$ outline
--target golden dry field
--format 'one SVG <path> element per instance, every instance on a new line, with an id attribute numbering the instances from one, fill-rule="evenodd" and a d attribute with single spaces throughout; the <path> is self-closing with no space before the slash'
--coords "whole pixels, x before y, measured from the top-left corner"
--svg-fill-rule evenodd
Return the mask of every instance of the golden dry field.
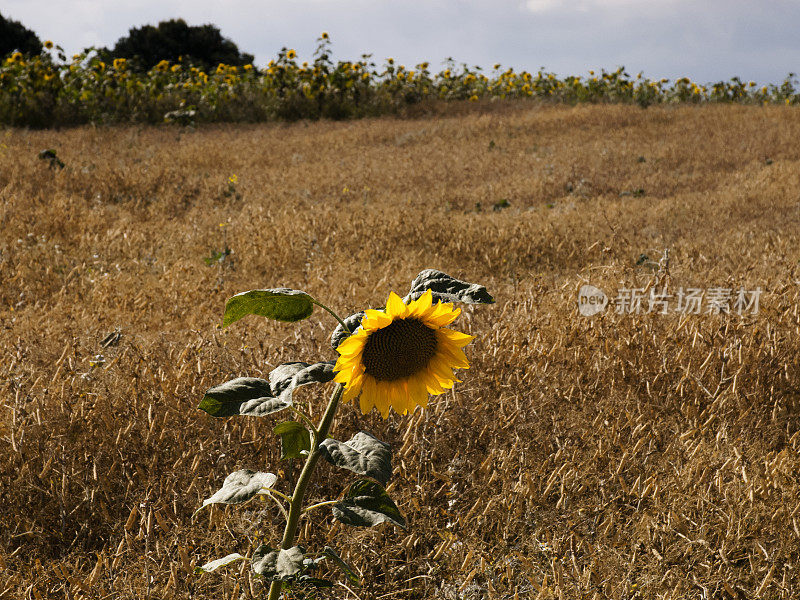
<path id="1" fill-rule="evenodd" d="M 298 469 L 279 459 L 274 417 L 215 419 L 195 408 L 206 389 L 236 376 L 264 376 L 281 361 L 335 359 L 327 341 L 335 322 L 323 310 L 294 325 L 251 316 L 220 330 L 226 298 L 252 288 L 285 286 L 304 290 L 343 314 L 385 303 L 390 289 L 404 296 L 417 273 L 428 266 L 487 287 L 497 304 L 466 308 L 454 326 L 478 337 L 466 350 L 472 365 L 454 389 L 409 417 L 362 415 L 351 405 L 340 408 L 335 434 L 343 440 L 362 428 L 393 444 L 394 475 L 389 490 L 410 523 L 408 532 L 385 524 L 373 529 L 345 529 L 322 509 L 301 525 L 301 544 L 314 549 L 330 543 L 365 576 L 362 588 L 336 586 L 323 597 L 359 599 L 738 599 L 800 598 L 800 143 L 800 113 L 796 107 L 709 106 L 681 107 L 477 105 L 447 114 L 343 122 L 209 126 L 196 130 L 167 126 L 0 132 L 0 599 L 239 599 L 265 597 L 245 562 L 211 574 L 194 575 L 192 568 L 232 552 L 248 553 L 258 540 L 278 544 L 284 523 L 273 505 L 260 502 L 191 514 L 237 468 L 272 470 L 286 493 Z M 616 314 L 612 301 L 619 288 L 658 289 L 665 284 L 673 294 L 680 288 L 762 289 L 759 312 Z M 606 291 L 613 305 L 590 319 L 578 313 L 578 288 L 587 282 Z M 323 464 L 309 490 L 313 502 L 340 494 L 342 472 Z M 326 402 L 326 388 L 308 385 L 296 397 L 317 419 Z M 37 157 L 47 147 L 56 150 L 62 170 Z"/>

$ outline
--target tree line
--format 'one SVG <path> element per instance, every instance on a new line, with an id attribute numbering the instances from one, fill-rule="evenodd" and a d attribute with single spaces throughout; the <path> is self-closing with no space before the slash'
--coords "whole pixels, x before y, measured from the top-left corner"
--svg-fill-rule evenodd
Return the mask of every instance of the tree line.
<path id="1" fill-rule="evenodd" d="M 206 70 L 214 68 L 220 63 L 239 66 L 253 63 L 254 55 L 241 52 L 233 41 L 223 36 L 216 26 L 209 24 L 195 26 L 189 25 L 182 19 L 171 19 L 157 24 L 131 28 L 126 36 L 119 38 L 112 48 L 98 48 L 98 56 L 107 62 L 112 62 L 114 58 L 126 58 L 131 69 L 142 71 L 148 70 L 164 59 L 172 63 L 180 62 Z M 0 58 L 18 52 L 28 56 L 42 53 L 44 44 L 36 34 L 21 23 L 0 14 Z"/>

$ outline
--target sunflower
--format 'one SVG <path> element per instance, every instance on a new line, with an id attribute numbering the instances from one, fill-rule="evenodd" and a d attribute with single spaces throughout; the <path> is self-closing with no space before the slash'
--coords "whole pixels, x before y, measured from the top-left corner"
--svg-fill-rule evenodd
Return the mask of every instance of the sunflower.
<path id="1" fill-rule="evenodd" d="M 418 406 L 426 407 L 429 394 L 438 395 L 453 387 L 456 380 L 452 369 L 467 369 L 469 365 L 462 348 L 472 340 L 473 336 L 446 328 L 461 312 L 450 303 L 432 303 L 433 293 L 429 290 L 417 299 L 406 303 L 394 292 L 390 294 L 385 310 L 366 310 L 359 329 L 336 348 L 340 355 L 335 366 L 335 381 L 346 386 L 342 400 L 347 401 L 360 396 L 360 409 L 365 415 L 375 406 L 385 419 L 392 407 L 398 414 L 406 414 Z"/>

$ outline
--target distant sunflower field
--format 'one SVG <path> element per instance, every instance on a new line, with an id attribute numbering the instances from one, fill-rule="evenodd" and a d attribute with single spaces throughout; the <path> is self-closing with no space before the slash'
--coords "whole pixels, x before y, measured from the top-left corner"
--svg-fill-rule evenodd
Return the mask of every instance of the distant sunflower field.
<path id="1" fill-rule="evenodd" d="M 541 68 L 538 72 L 518 71 L 495 64 L 490 73 L 448 59 L 435 74 L 426 61 L 411 68 L 387 58 L 380 67 L 366 54 L 356 61 L 332 61 L 328 33 L 321 34 L 312 62 L 300 62 L 295 50 L 285 48 L 263 68 L 220 64 L 208 72 L 186 63 L 162 61 L 147 72 L 135 71 L 124 57 L 105 63 L 94 48 L 67 58 L 62 48 L 47 40 L 41 54 L 30 58 L 14 52 L 0 64 L 0 125 L 43 127 L 78 125 L 83 123 L 244 122 L 330 118 L 341 119 L 397 113 L 406 107 L 425 102 L 448 101 L 497 101 L 505 99 L 527 98 L 556 103 L 630 103 L 646 107 L 653 104 L 692 103 L 799 104 L 800 98 L 795 75 L 791 72 L 781 84 L 760 85 L 735 78 L 703 86 L 687 78 L 651 80 L 640 73 L 632 77 L 622 66 L 613 71 L 589 72 L 587 77 L 573 76 L 560 77 Z"/>

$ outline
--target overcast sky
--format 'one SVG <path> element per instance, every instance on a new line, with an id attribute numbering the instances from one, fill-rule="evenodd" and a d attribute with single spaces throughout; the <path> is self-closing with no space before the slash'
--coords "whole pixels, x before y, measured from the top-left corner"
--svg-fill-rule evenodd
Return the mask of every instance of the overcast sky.
<path id="1" fill-rule="evenodd" d="M 212 22 L 243 51 L 256 55 L 256 64 L 263 65 L 283 46 L 296 49 L 302 59 L 310 59 L 321 31 L 330 32 L 335 59 L 352 59 L 369 52 L 380 62 L 389 55 L 408 67 L 428 59 L 436 69 L 446 57 L 489 69 L 496 61 L 519 70 L 535 70 L 542 66 L 561 75 L 585 75 L 589 69 L 624 67 L 632 74 L 642 71 L 651 78 L 687 76 L 702 83 L 737 77 L 762 83 L 779 82 L 790 72 L 800 71 L 800 0 L 436 0 L 414 1 L 361 0 L 129 0 L 124 3 L 94 0 L 0 0 L 0 14 L 21 22 L 40 37 L 61 44 L 70 55 L 88 46 L 111 46 L 132 27 L 180 17 L 193 26 Z"/>

